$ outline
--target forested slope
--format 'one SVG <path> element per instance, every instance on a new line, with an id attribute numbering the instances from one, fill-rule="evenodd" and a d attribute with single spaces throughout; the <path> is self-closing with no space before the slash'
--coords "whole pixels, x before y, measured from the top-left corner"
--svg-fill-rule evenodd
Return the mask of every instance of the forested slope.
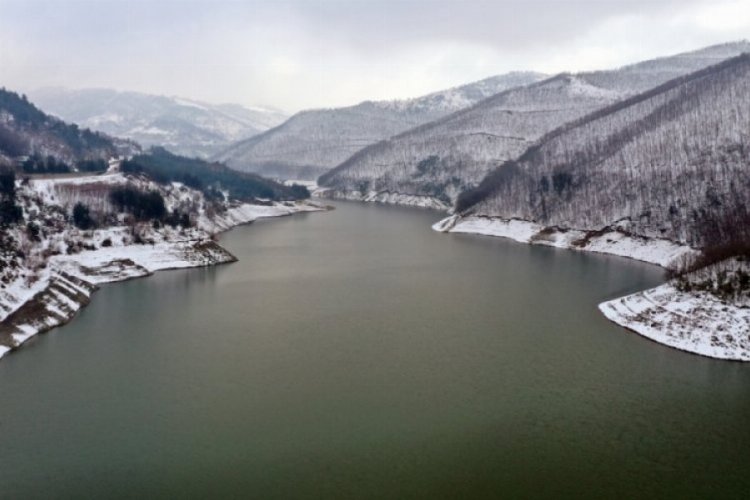
<path id="1" fill-rule="evenodd" d="M 750 42 L 738 42 L 710 47 L 697 51 L 640 63 L 615 70 L 561 75 L 524 87 L 511 89 L 482 101 L 471 107 L 365 148 L 319 179 L 319 184 L 330 188 L 332 196 L 384 192 L 435 197 L 450 205 L 463 190 L 477 185 L 489 171 L 506 161 L 516 158 L 545 134 L 566 123 L 675 78 L 750 50 Z"/>
<path id="2" fill-rule="evenodd" d="M 311 110 L 298 113 L 281 125 L 260 135 L 238 143 L 215 157 L 237 169 L 286 178 L 314 179 L 343 161 L 361 148 L 423 123 L 428 122 L 465 107 L 505 89 L 539 80 L 544 76 L 537 73 L 510 73 L 413 99 L 398 101 L 367 101 L 357 105 L 343 108 Z"/>
<path id="3" fill-rule="evenodd" d="M 66 123 L 59 119 L 48 115 L 31 103 L 25 95 L 21 95 L 3 88 L 0 92 L 0 162 L 11 163 L 22 157 L 34 155 L 41 158 L 53 157 L 58 161 L 73 166 L 80 162 L 91 160 L 105 160 L 117 154 L 118 150 L 135 146 L 121 143 L 101 134 Z"/>
<path id="4" fill-rule="evenodd" d="M 667 238 L 700 246 L 725 237 L 719 233 L 747 225 L 750 193 L 750 56 L 746 54 L 673 81 L 602 110 L 550 133 L 515 161 L 509 161 L 491 173 L 477 188 L 462 195 L 457 206 L 460 213 L 522 219 L 569 228 L 596 230 L 614 224 L 635 235 Z"/>
<path id="5" fill-rule="evenodd" d="M 123 92 L 110 89 L 87 89 L 73 90 L 61 88 L 43 88 L 33 92 L 31 96 L 42 108 L 64 119 L 113 136 L 134 140 L 145 147 L 158 146 L 164 147 L 174 153 L 192 157 L 208 157 L 227 147 L 231 143 L 251 137 L 283 122 L 288 117 L 279 111 L 270 109 L 250 108 L 236 104 L 212 104 L 193 100 L 133 92 Z"/>

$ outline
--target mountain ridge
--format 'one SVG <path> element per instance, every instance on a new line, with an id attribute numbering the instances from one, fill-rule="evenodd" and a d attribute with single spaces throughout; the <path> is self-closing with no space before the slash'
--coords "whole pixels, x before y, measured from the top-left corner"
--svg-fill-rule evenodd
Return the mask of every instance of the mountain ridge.
<path id="1" fill-rule="evenodd" d="M 94 160 L 101 162 L 126 151 L 134 151 L 138 149 L 137 145 L 125 142 L 74 124 L 70 124 L 41 110 L 24 95 L 1 88 L 0 93 L 0 162 L 11 165 L 32 156 L 37 160 L 47 162 L 50 157 L 74 167 L 77 163 Z"/>
<path id="2" fill-rule="evenodd" d="M 412 127 L 439 117 L 504 88 L 529 83 L 542 77 L 540 73 L 526 72 L 515 72 L 488 78 L 483 80 L 410 99 L 390 101 L 364 101 L 355 105 L 342 108 L 324 108 L 301 111 L 282 124 L 264 133 L 233 145 L 214 157 L 236 168 L 285 177 L 301 177 L 313 179 L 336 165 L 363 147 Z"/>
<path id="3" fill-rule="evenodd" d="M 506 163 L 488 175 L 478 187 L 462 195 L 457 206 L 459 213 L 529 220 L 548 225 L 594 230 L 613 224 L 637 236 L 665 238 L 698 246 L 707 244 L 713 239 L 726 239 L 733 226 L 747 215 L 747 166 L 750 162 L 750 139 L 742 132 L 750 129 L 750 112 L 745 104 L 750 100 L 750 54 L 745 53 L 716 65 L 673 80 L 641 94 L 603 109 L 551 132 L 517 159 Z"/>
<path id="4" fill-rule="evenodd" d="M 231 103 L 213 104 L 183 97 L 148 94 L 140 92 L 115 90 L 104 88 L 72 89 L 61 87 L 46 87 L 32 91 L 30 95 L 42 108 L 68 121 L 79 123 L 90 128 L 102 131 L 110 135 L 134 140 L 147 147 L 154 146 L 166 147 L 176 154 L 205 158 L 235 141 L 255 135 L 276 125 L 287 117 L 284 113 L 274 109 L 253 108 Z"/>
<path id="5" fill-rule="evenodd" d="M 695 51 L 644 61 L 613 70 L 577 73 L 562 73 L 545 80 L 522 87 L 507 90 L 440 119 L 414 128 L 363 149 L 321 177 L 318 182 L 329 189 L 329 196 L 369 196 L 380 191 L 401 192 L 438 198 L 444 203 L 452 204 L 461 192 L 478 184 L 486 174 L 499 164 L 517 157 L 545 134 L 566 123 L 682 75 L 690 73 L 689 68 L 699 69 L 750 49 L 750 42 L 741 41 L 706 47 Z M 425 172 L 425 161 L 431 166 Z"/>

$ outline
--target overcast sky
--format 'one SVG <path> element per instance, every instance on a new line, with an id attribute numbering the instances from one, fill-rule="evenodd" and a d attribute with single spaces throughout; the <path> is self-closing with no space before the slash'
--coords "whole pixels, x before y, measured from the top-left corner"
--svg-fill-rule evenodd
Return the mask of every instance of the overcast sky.
<path id="1" fill-rule="evenodd" d="M 304 108 L 349 105 L 363 100 L 411 97 L 514 70 L 560 71 L 606 68 L 726 41 L 750 38 L 750 0 L 526 0 L 522 1 L 372 0 L 211 1 L 207 0 L 0 0 L 0 85 L 23 91 L 43 86 L 60 85 L 73 88 L 104 87 L 190 97 L 210 101 L 274 106 L 290 112 Z"/>

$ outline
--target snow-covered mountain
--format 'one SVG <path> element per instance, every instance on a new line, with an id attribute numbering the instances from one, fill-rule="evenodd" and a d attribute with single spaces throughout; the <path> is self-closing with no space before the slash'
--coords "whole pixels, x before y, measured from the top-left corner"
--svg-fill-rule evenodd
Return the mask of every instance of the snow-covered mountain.
<path id="1" fill-rule="evenodd" d="M 500 75 L 477 82 L 408 100 L 384 101 L 367 101 L 351 107 L 303 111 L 295 115 L 281 125 L 260 135 L 238 143 L 219 154 L 216 158 L 235 168 L 283 178 L 314 179 L 364 147 L 413 127 L 436 119 L 473 104 L 480 100 L 509 88 L 538 81 L 543 75 L 529 72 Z"/>
<path id="2" fill-rule="evenodd" d="M 743 228 L 750 216 L 750 54 L 742 55 L 675 80 L 603 109 L 549 133 L 517 160 L 508 162 L 494 171 L 475 189 L 461 195 L 457 208 L 463 214 L 523 219 L 547 226 L 592 230 L 615 226 L 631 235 L 665 238 L 700 246 L 716 241 L 731 241 L 732 234 L 717 234 L 722 231 L 735 232 Z"/>
<path id="3" fill-rule="evenodd" d="M 477 185 L 486 174 L 501 163 L 516 158 L 544 134 L 562 125 L 620 100 L 652 88 L 665 82 L 750 50 L 750 42 L 743 41 L 704 48 L 697 51 L 643 62 L 614 70 L 561 75 L 523 87 L 511 89 L 479 102 L 473 106 L 365 148 L 319 179 L 319 183 L 330 188 L 329 195 L 366 199 L 380 199 L 386 193 L 393 199 L 411 200 L 416 196 L 436 198 L 446 205 L 452 204 L 460 192 Z"/>
<path id="4" fill-rule="evenodd" d="M 115 136 L 131 139 L 145 146 L 162 146 L 175 153 L 189 156 L 208 157 L 232 143 L 253 136 L 279 124 L 288 117 L 283 113 L 273 109 L 251 108 L 236 104 L 213 104 L 175 97 L 168 97 L 132 92 L 123 92 L 107 89 L 92 89 L 72 90 L 57 87 L 40 89 L 30 93 L 30 97 L 43 109 L 63 119 Z"/>
<path id="5" fill-rule="evenodd" d="M 0 92 L 0 164 L 15 164 L 19 159 L 33 155 L 40 158 L 54 157 L 56 161 L 62 162 L 70 167 L 75 168 L 77 163 L 94 160 L 103 161 L 120 154 L 127 154 L 138 150 L 137 146 L 120 140 L 116 140 L 88 129 L 83 129 L 74 124 L 69 124 L 55 117 L 46 114 L 29 101 L 28 97 L 2 88 Z"/>

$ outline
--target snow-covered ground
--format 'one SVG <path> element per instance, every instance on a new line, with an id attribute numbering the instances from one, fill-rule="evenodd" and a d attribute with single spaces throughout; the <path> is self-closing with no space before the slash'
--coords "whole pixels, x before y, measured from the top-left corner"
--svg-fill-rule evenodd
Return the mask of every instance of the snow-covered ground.
<path id="1" fill-rule="evenodd" d="M 288 179 L 283 179 L 282 183 L 287 186 L 299 185 L 307 187 L 311 193 L 318 188 L 317 181 L 313 180 Z"/>
<path id="2" fill-rule="evenodd" d="M 102 187 L 130 183 L 149 189 L 158 187 L 142 180 L 125 178 L 122 174 L 109 175 L 37 180 L 22 188 L 24 209 L 28 217 L 37 217 L 38 223 L 54 224 L 55 230 L 46 231 L 41 241 L 32 242 L 21 227 L 12 231 L 25 253 L 23 261 L 13 260 L 13 271 L 5 274 L 0 285 L 0 357 L 21 345 L 35 335 L 67 322 L 86 304 L 97 285 L 149 275 L 160 270 L 204 266 L 235 261 L 235 257 L 216 242 L 213 235 L 239 225 L 249 223 L 261 218 L 284 216 L 302 212 L 319 211 L 326 208 L 313 202 L 267 202 L 263 204 L 226 203 L 223 212 L 209 213 L 201 194 L 177 183 L 159 188 L 164 196 L 168 209 L 193 203 L 194 228 L 173 228 L 166 226 L 156 229 L 147 223 L 135 228 L 126 224 L 86 231 L 79 230 L 65 221 L 65 207 L 82 200 L 94 205 L 98 202 L 103 206 L 107 205 L 106 194 L 102 201 Z M 141 243 L 134 241 L 134 230 L 138 233 Z"/>
<path id="3" fill-rule="evenodd" d="M 71 255 L 60 255 L 51 257 L 44 270 L 30 286 L 21 278 L 0 293 L 0 301 L 3 306 L 0 313 L 0 334 L 11 335 L 12 346 L 0 344 L 0 357 L 12 349 L 18 347 L 34 335 L 69 321 L 82 306 L 88 303 L 88 299 L 98 285 L 146 276 L 160 270 L 207 266 L 236 261 L 235 257 L 211 239 L 166 241 L 153 244 L 131 244 L 123 246 L 104 247 Z M 118 230 L 106 232 L 116 234 Z"/>
<path id="4" fill-rule="evenodd" d="M 276 203 L 269 205 L 262 205 L 242 204 L 230 207 L 224 214 L 216 215 L 213 219 L 209 219 L 204 215 L 198 220 L 198 227 L 210 232 L 224 231 L 236 226 L 249 223 L 262 218 L 285 216 L 303 212 L 309 212 L 325 210 L 327 208 L 313 202 L 295 203 Z"/>
<path id="5" fill-rule="evenodd" d="M 440 221 L 433 226 L 434 230 L 442 232 L 465 233 L 509 238 L 518 242 L 621 256 L 650 263 L 669 268 L 687 255 L 692 254 L 696 251 L 687 246 L 677 244 L 667 240 L 633 237 L 616 230 L 600 233 L 595 233 L 571 229 L 549 228 L 536 223 L 520 220 L 470 216 L 465 218 L 455 215 Z"/>
<path id="6" fill-rule="evenodd" d="M 323 198 L 340 199 L 354 201 L 371 202 L 396 205 L 409 206 L 433 209 L 443 211 L 447 211 L 451 209 L 446 203 L 434 197 L 418 195 L 397 193 L 386 191 L 370 191 L 364 194 L 357 191 L 339 191 L 326 188 L 320 188 L 312 192 L 314 196 Z"/>
<path id="7" fill-rule="evenodd" d="M 750 308 L 729 304 L 706 292 L 681 292 L 669 283 L 658 287 L 600 304 L 599 309 L 610 320 L 643 336 L 665 345 L 681 350 L 714 358 L 731 360 L 750 361 Z"/>

